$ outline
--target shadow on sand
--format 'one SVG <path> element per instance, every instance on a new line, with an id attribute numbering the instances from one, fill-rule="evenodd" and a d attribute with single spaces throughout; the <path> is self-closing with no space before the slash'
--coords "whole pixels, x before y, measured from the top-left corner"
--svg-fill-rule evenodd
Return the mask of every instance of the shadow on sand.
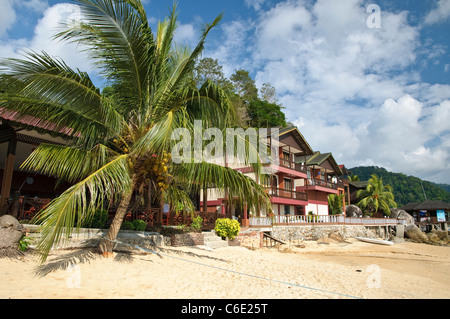
<path id="1" fill-rule="evenodd" d="M 45 263 L 36 267 L 35 272 L 37 276 L 43 277 L 55 271 L 61 270 L 65 270 L 74 265 L 82 263 L 88 263 L 95 259 L 102 258 L 100 251 L 98 248 L 98 240 L 95 239 L 86 241 L 82 247 L 65 249 L 67 253 L 50 256 L 49 260 Z M 195 257 L 193 258 L 209 259 L 224 262 L 228 262 L 230 261 L 210 256 L 192 252 L 169 248 L 156 247 L 148 248 L 138 248 L 125 244 L 119 244 L 114 247 L 115 256 L 114 256 L 113 262 L 132 263 L 136 256 L 154 254 L 160 258 L 164 258 L 164 253 L 168 256 L 173 255 Z"/>

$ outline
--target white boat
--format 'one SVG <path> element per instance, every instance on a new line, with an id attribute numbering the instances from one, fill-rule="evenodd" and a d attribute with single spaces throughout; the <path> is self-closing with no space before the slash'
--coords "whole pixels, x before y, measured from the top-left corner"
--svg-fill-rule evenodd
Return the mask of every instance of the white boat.
<path id="1" fill-rule="evenodd" d="M 375 244 L 388 245 L 393 245 L 394 243 L 390 241 L 385 240 L 373 239 L 371 238 L 355 237 L 356 239 L 361 241 Z"/>

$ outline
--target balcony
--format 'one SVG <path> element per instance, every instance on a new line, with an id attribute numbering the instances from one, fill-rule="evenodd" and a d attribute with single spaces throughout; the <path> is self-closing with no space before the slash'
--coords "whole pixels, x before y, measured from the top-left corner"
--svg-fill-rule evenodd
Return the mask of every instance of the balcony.
<path id="1" fill-rule="evenodd" d="M 286 159 L 281 158 L 279 159 L 280 163 L 280 166 L 287 168 L 292 169 L 296 171 L 301 172 L 306 174 L 306 165 L 302 164 L 295 163 Z"/>
<path id="2" fill-rule="evenodd" d="M 344 183 L 341 181 L 334 182 L 320 179 L 312 178 L 308 178 L 307 181 L 307 185 L 308 189 L 314 189 L 315 187 L 316 186 L 325 188 L 333 190 L 337 190 L 338 188 L 342 188 L 344 187 Z"/>
<path id="3" fill-rule="evenodd" d="M 300 192 L 296 191 L 277 188 L 271 187 L 265 187 L 266 193 L 270 195 L 272 197 L 276 197 L 286 199 L 298 200 L 303 201 L 308 201 L 308 196 L 306 192 Z"/>

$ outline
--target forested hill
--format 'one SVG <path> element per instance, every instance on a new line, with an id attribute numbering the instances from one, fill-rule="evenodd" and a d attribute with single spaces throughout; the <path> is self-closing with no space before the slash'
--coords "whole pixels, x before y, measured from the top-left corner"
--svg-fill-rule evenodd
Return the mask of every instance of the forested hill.
<path id="1" fill-rule="evenodd" d="M 422 179 L 412 176 L 408 176 L 401 173 L 392 173 L 381 167 L 370 166 L 368 167 L 357 167 L 349 169 L 353 174 L 358 176 L 361 181 L 369 180 L 372 174 L 374 174 L 382 178 L 384 185 L 390 185 L 394 191 L 395 200 L 399 207 L 410 202 L 421 202 L 425 200 L 424 191 L 428 200 L 441 200 L 445 202 L 450 202 L 450 185 L 444 184 L 436 184 L 431 182 L 420 180 Z"/>

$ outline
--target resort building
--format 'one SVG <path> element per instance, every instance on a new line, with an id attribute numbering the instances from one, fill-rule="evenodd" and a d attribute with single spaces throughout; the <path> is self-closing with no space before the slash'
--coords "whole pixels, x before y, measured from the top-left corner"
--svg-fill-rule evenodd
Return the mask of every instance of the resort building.
<path id="1" fill-rule="evenodd" d="M 216 212 L 239 220 L 244 226 L 248 222 L 248 218 L 254 216 L 267 216 L 272 214 L 278 216 L 313 215 L 329 215 L 327 195 L 332 194 L 340 195 L 348 192 L 348 181 L 343 178 L 344 173 L 336 162 L 331 153 L 322 154 L 318 152 L 314 152 L 301 133 L 296 127 L 290 127 L 279 130 L 278 163 L 268 163 L 264 165 L 268 177 L 263 181 L 258 181 L 270 196 L 271 212 L 263 208 L 258 212 L 248 211 L 244 203 L 228 203 L 223 191 L 212 188 L 207 190 L 206 195 L 202 191 L 200 197 L 200 207 L 202 207 L 206 198 L 208 212 Z M 252 167 L 229 166 L 256 180 Z M 343 200 L 345 206 L 345 196 Z"/>
<path id="2" fill-rule="evenodd" d="M 308 204 L 305 208 L 307 214 L 320 215 L 328 215 L 328 195 L 333 194 L 340 195 L 348 193 L 348 180 L 343 178 L 344 174 L 340 167 L 335 160 L 331 153 L 324 153 L 316 152 L 312 155 L 302 156 L 298 156 L 296 160 L 297 163 L 306 163 L 307 171 L 307 178 L 302 186 L 297 186 L 297 191 L 303 191 L 308 193 Z M 345 196 L 343 202 L 343 209 L 345 212 Z"/>

